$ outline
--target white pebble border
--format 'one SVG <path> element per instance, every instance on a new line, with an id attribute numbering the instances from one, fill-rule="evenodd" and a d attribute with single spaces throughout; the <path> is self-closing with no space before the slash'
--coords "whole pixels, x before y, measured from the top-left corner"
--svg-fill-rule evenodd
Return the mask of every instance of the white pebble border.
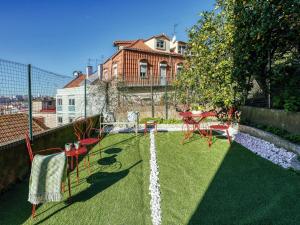
<path id="1" fill-rule="evenodd" d="M 161 202 L 160 194 L 160 190 L 159 179 L 158 174 L 159 176 L 159 170 L 157 162 L 156 153 L 155 138 L 154 131 L 152 128 L 150 131 L 150 184 L 149 189 L 151 197 L 150 203 L 151 211 L 152 224 L 155 225 L 160 225 L 162 220 L 161 217 L 161 211 L 160 200 Z"/>
<path id="2" fill-rule="evenodd" d="M 287 151 L 286 149 L 277 147 L 273 144 L 269 142 L 263 140 L 252 136 L 248 134 L 240 132 L 237 132 L 234 137 L 234 140 L 238 143 L 245 147 L 256 154 L 284 168 L 288 168 L 292 167 L 291 164 L 293 158 L 298 156 L 295 153 Z"/>
<path id="3" fill-rule="evenodd" d="M 256 154 L 284 168 L 295 168 L 292 164 L 294 159 L 297 158 L 297 154 L 286 150 L 285 148 L 277 147 L 273 144 L 269 142 L 265 141 L 261 139 L 239 131 L 235 129 L 230 128 L 229 130 L 230 134 L 236 142 L 240 144 Z M 182 131 L 182 124 L 158 124 L 158 131 Z M 203 128 L 207 127 L 210 123 L 203 123 L 202 126 Z M 139 132 L 143 132 L 143 129 L 140 129 Z M 154 139 L 154 134 L 153 137 Z"/>

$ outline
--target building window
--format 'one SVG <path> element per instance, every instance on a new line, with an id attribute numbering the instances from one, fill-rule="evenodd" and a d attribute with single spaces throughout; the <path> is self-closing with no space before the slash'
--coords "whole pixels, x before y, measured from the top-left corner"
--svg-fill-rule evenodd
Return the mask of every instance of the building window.
<path id="1" fill-rule="evenodd" d="M 118 71 L 117 64 L 114 64 L 113 67 L 113 76 L 116 80 L 118 77 Z"/>
<path id="2" fill-rule="evenodd" d="M 72 97 L 71 99 L 69 96 L 69 103 L 68 107 L 69 111 L 75 111 L 75 98 Z"/>
<path id="3" fill-rule="evenodd" d="M 59 98 L 57 100 L 57 111 L 62 111 L 62 100 L 63 99 Z"/>
<path id="4" fill-rule="evenodd" d="M 179 45 L 178 48 L 178 53 L 180 54 L 184 54 L 186 49 L 186 46 L 182 45 Z"/>
<path id="5" fill-rule="evenodd" d="M 74 121 L 74 117 L 69 117 L 69 123 L 72 123 Z"/>
<path id="6" fill-rule="evenodd" d="M 165 41 L 161 39 L 157 39 L 156 42 L 156 48 L 159 49 L 165 49 Z"/>
<path id="7" fill-rule="evenodd" d="M 72 106 L 74 105 L 75 107 L 75 99 L 73 98 L 71 99 L 69 99 L 69 105 L 73 105 Z"/>
<path id="8" fill-rule="evenodd" d="M 183 67 L 184 66 L 180 63 L 181 64 L 177 64 L 176 69 L 176 74 L 178 74 L 182 71 Z"/>
<path id="9" fill-rule="evenodd" d="M 58 124 L 62 124 L 63 123 L 63 119 L 62 116 L 58 116 L 57 119 Z"/>
<path id="10" fill-rule="evenodd" d="M 107 80 L 108 78 L 108 73 L 107 69 L 104 69 L 103 74 L 104 79 Z"/>
<path id="11" fill-rule="evenodd" d="M 144 79 L 147 78 L 147 62 L 140 62 L 140 78 Z"/>
<path id="12" fill-rule="evenodd" d="M 162 62 L 159 64 L 160 78 L 160 84 L 162 85 L 166 85 L 167 83 L 167 64 L 166 62 Z"/>

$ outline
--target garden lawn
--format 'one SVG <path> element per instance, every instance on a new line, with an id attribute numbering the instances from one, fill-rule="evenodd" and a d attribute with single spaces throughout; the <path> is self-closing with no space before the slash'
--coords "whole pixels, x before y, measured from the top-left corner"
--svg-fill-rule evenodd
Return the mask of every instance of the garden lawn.
<path id="1" fill-rule="evenodd" d="M 254 224 L 300 224 L 300 176 L 292 171 L 283 169 L 258 156 L 236 143 L 229 146 L 226 139 L 216 139 L 210 150 L 206 140 L 195 135 L 188 143 L 181 146 L 180 142 L 183 136 L 181 132 L 161 133 L 156 134 L 157 155 L 160 173 L 159 175 L 161 188 L 162 206 L 162 220 L 165 225 L 205 224 L 209 225 Z"/>
<path id="2" fill-rule="evenodd" d="M 300 218 L 300 176 L 293 171 L 285 170 L 258 156 L 236 143 L 229 145 L 226 139 L 216 139 L 211 148 L 208 148 L 207 141 L 197 135 L 183 145 L 180 144 L 183 137 L 182 132 L 165 132 L 155 134 L 159 169 L 159 178 L 161 194 L 162 222 L 165 225 L 205 224 L 209 225 L 254 224 L 299 224 Z M 63 202 L 42 204 L 37 210 L 37 215 L 35 219 L 31 219 L 31 205 L 27 202 L 28 190 L 28 179 L 14 186 L 0 197 L 0 225 L 29 224 L 59 224 L 136 225 L 151 224 L 149 185 L 149 134 L 136 136 L 132 134 L 113 134 L 105 137 L 100 146 L 103 158 L 99 161 L 99 146 L 95 146 L 92 151 L 91 162 L 92 172 L 90 176 L 82 160 L 80 164 L 80 183 L 77 185 L 75 172 L 72 172 L 72 203 Z"/>
<path id="3" fill-rule="evenodd" d="M 42 204 L 37 210 L 37 215 L 35 219 L 31 219 L 31 204 L 27 202 L 28 192 L 28 179 L 14 186 L 12 189 L 0 196 L 0 225 L 28 224 L 51 224 L 56 225 L 77 224 L 118 225 L 151 224 L 150 213 L 150 198 L 148 193 L 149 181 L 149 138 L 141 136 L 136 137 L 134 134 L 119 134 L 106 136 L 100 146 L 102 153 L 102 159 L 99 161 L 99 146 L 94 147 L 92 153 L 96 154 L 90 157 L 91 161 L 92 174 L 90 176 L 85 168 L 82 160 L 80 164 L 80 182 L 77 186 L 75 171 L 71 175 L 72 185 L 72 205 L 65 202 Z M 65 192 L 65 200 L 68 195 Z"/>

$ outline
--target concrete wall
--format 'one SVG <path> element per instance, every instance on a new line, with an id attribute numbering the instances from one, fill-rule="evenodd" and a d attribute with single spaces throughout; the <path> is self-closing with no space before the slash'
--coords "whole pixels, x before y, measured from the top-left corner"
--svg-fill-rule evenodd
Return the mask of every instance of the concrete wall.
<path id="1" fill-rule="evenodd" d="M 138 111 L 140 114 L 140 119 L 153 117 L 152 116 L 152 112 L 151 105 L 147 106 L 140 106 L 137 108 L 131 109 L 134 111 Z M 165 118 L 165 106 L 163 105 L 155 105 L 154 108 L 154 117 L 157 118 Z M 178 112 L 175 110 L 174 106 L 169 106 L 168 111 L 168 118 L 171 119 L 181 119 Z M 126 121 L 127 119 L 127 112 L 122 112 L 118 111 L 117 113 L 116 111 L 116 116 L 117 120 L 122 121 Z"/>
<path id="2" fill-rule="evenodd" d="M 44 121 L 44 123 L 47 127 L 52 128 L 58 127 L 57 126 L 57 122 L 56 113 L 54 112 L 55 113 L 33 112 L 33 117 L 42 117 Z"/>
<path id="3" fill-rule="evenodd" d="M 274 127 L 280 128 L 288 131 L 295 134 L 300 134 L 300 112 L 286 112 L 282 110 L 269 109 L 265 108 L 260 108 L 254 107 L 244 106 L 240 108 L 242 113 L 241 115 L 241 119 L 244 120 L 258 124 L 268 125 Z"/>

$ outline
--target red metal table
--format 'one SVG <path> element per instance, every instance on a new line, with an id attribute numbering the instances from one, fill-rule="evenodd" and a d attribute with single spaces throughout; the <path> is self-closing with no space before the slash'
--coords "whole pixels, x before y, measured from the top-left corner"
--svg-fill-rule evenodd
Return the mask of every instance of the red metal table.
<path id="1" fill-rule="evenodd" d="M 218 115 L 214 112 L 210 112 L 196 113 L 197 114 L 190 112 L 182 112 L 178 114 L 181 116 L 182 116 L 183 124 L 184 122 L 183 127 L 186 126 L 186 131 L 184 134 L 184 139 L 182 140 L 182 144 L 183 144 L 185 140 L 189 139 L 193 134 L 196 131 L 198 131 L 200 136 L 203 137 L 208 137 L 208 133 L 205 129 L 201 129 L 200 125 L 203 120 L 208 117 L 214 117 Z M 190 126 L 192 126 L 192 129 L 190 129 Z"/>
<path id="2" fill-rule="evenodd" d="M 67 151 L 66 152 L 67 157 L 71 157 L 71 170 L 73 170 L 73 159 L 75 156 L 76 160 L 76 167 L 77 179 L 77 183 L 79 183 L 79 174 L 78 163 L 78 159 L 79 155 L 83 155 L 87 154 L 87 150 L 86 146 L 80 146 L 79 149 L 75 149 L 73 146 L 71 150 Z M 84 161 L 84 162 L 86 166 L 86 161 Z M 89 164 L 89 159 L 88 162 Z"/>

